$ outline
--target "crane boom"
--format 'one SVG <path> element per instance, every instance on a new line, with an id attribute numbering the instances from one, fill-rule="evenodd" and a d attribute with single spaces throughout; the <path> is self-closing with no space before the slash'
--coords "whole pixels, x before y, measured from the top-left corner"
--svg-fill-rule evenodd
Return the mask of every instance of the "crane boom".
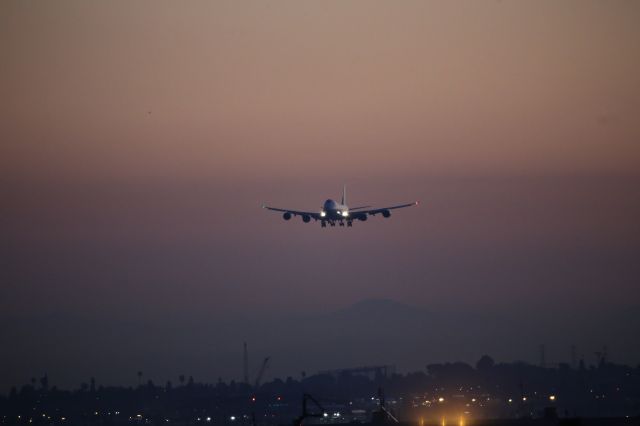
<path id="1" fill-rule="evenodd" d="M 247 344 L 248 343 L 244 342 L 243 361 L 243 375 L 244 383 L 248 385 L 250 385 L 249 379 L 249 375 L 248 368 L 249 370 L 248 363 L 248 353 Z"/>
<path id="2" fill-rule="evenodd" d="M 270 362 L 270 358 L 269 356 L 264 359 L 260 369 L 257 375 L 254 388 L 258 388 L 259 387 L 264 374 L 268 366 L 269 360 Z"/>
<path id="3" fill-rule="evenodd" d="M 321 404 L 314 398 L 310 394 L 304 393 L 302 403 L 302 415 L 294 420 L 294 426 L 302 426 L 305 419 L 311 417 L 315 417 L 322 418 L 325 410 Z M 316 407 L 320 409 L 320 412 L 310 412 L 308 409 L 308 401 L 315 403 Z"/>

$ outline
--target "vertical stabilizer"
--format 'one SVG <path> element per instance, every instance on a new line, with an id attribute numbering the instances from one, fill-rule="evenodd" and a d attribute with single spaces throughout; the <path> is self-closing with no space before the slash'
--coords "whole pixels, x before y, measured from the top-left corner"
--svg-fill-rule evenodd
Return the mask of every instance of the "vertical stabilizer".
<path id="1" fill-rule="evenodd" d="M 342 205 L 346 205 L 346 185 L 343 185 L 342 201 L 341 202 Z"/>

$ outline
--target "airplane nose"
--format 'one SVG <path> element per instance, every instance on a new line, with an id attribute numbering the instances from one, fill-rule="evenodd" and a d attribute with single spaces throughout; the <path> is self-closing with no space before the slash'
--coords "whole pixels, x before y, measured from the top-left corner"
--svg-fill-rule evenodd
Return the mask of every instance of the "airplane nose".
<path id="1" fill-rule="evenodd" d="M 326 200 L 324 204 L 324 208 L 328 210 L 329 209 L 335 209 L 336 205 L 335 201 L 334 201 L 330 199 L 328 200 Z"/>

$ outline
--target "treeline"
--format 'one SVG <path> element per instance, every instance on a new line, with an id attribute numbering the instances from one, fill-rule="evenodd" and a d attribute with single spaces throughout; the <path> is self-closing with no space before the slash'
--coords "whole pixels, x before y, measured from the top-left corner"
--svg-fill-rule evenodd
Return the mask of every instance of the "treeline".
<path id="1" fill-rule="evenodd" d="M 524 363 L 495 363 L 489 356 L 484 356 L 473 366 L 458 362 L 427 365 L 424 371 L 373 377 L 348 373 L 311 375 L 298 380 L 289 377 L 264 383 L 257 389 L 245 383 L 219 381 L 213 384 L 201 383 L 190 377 L 180 376 L 174 385 L 170 380 L 160 386 L 149 379 L 143 383 L 142 372 L 138 372 L 139 384 L 134 387 L 101 386 L 92 378 L 73 390 L 61 390 L 50 384 L 47 376 L 32 379 L 30 383 L 10 389 L 9 393 L 0 397 L 0 414 L 11 419 L 26 416 L 36 423 L 64 417 L 89 419 L 106 416 L 134 416 L 141 414 L 167 419 L 213 416 L 218 419 L 228 419 L 254 412 L 268 413 L 273 422 L 292 418 L 299 410 L 299 401 L 303 393 L 309 393 L 329 405 L 360 406 L 376 398 L 379 387 L 383 388 L 388 398 L 397 401 L 397 410 L 410 410 L 417 402 L 442 398 L 464 401 L 481 398 L 522 403 L 545 402 L 551 395 L 560 407 L 571 412 L 602 416 L 622 413 L 636 415 L 640 414 L 640 366 L 634 367 L 603 362 L 596 366 L 571 368 L 567 363 L 549 369 Z"/>

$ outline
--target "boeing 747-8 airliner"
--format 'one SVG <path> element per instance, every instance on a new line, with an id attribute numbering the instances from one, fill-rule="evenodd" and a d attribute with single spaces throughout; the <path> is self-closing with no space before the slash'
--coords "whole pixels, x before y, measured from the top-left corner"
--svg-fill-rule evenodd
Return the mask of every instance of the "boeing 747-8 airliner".
<path id="1" fill-rule="evenodd" d="M 337 222 L 340 226 L 344 226 L 346 221 L 347 226 L 351 227 L 354 220 L 366 221 L 368 216 L 373 216 L 380 214 L 386 218 L 391 216 L 390 210 L 414 206 L 418 204 L 418 201 L 410 203 L 380 208 L 365 210 L 372 206 L 365 206 L 349 208 L 346 202 L 346 185 L 343 189 L 342 199 L 340 203 L 330 199 L 326 200 L 322 208 L 319 212 L 309 212 L 286 209 L 276 208 L 263 205 L 263 208 L 274 211 L 283 212 L 283 220 L 289 220 L 294 216 L 301 216 L 303 222 L 308 223 L 312 219 L 315 221 L 321 221 L 321 226 L 326 227 L 327 223 L 331 226 L 335 226 Z"/>

